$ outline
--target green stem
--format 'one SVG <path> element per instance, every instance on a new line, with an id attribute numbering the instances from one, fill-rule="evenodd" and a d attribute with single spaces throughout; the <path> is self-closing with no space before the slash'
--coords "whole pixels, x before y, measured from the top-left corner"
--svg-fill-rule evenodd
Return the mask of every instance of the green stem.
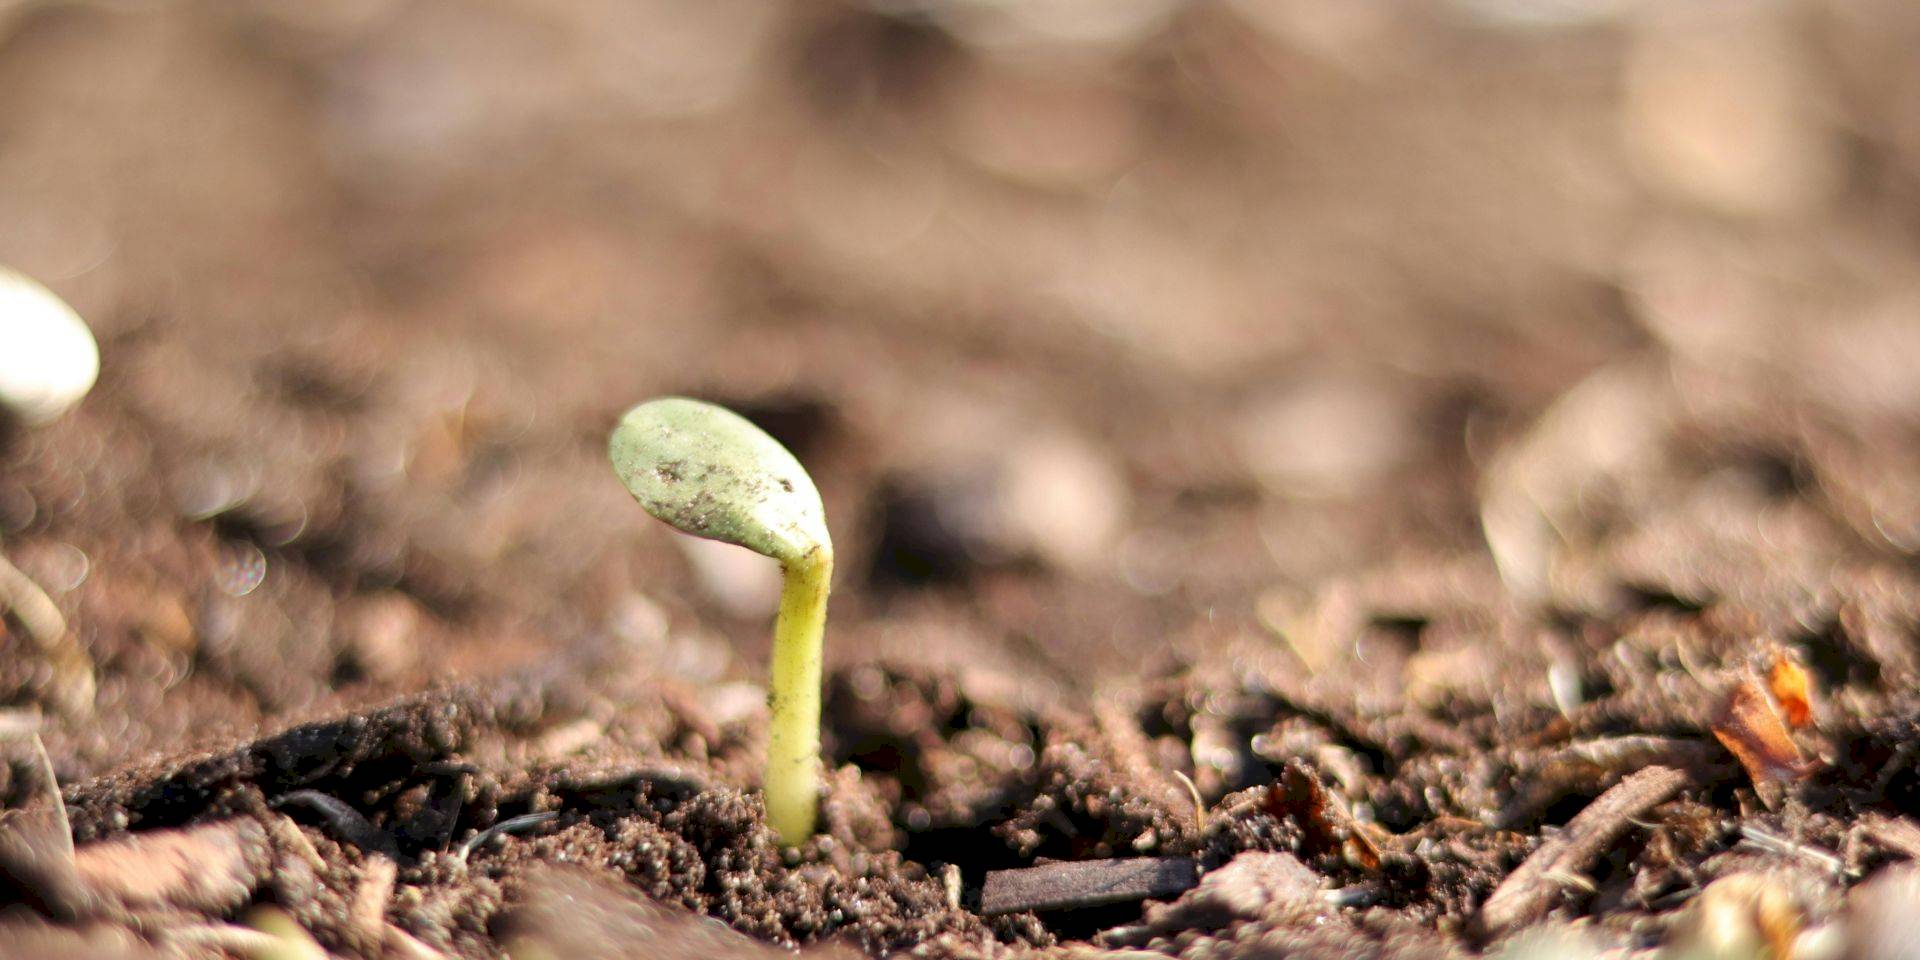
<path id="1" fill-rule="evenodd" d="M 831 548 L 823 546 L 783 567 L 784 581 L 772 652 L 770 698 L 771 724 L 764 788 L 768 820 L 783 845 L 796 845 L 812 835 L 815 825 L 820 779 L 819 738 L 821 703 L 823 634 L 833 565 Z"/>

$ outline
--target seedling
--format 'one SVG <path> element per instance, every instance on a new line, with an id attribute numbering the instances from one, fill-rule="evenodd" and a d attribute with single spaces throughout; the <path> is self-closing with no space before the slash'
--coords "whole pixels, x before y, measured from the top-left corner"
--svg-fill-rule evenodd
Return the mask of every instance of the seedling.
<path id="1" fill-rule="evenodd" d="M 0 420 L 12 419 L 28 427 L 49 423 L 78 403 L 94 385 L 99 369 L 98 347 L 87 325 L 64 301 L 30 278 L 0 266 Z M 0 616 L 12 615 L 49 659 L 54 673 L 51 696 L 56 706 L 70 714 L 83 715 L 91 709 L 95 692 L 94 664 L 54 602 L 38 584 L 0 554 Z"/>
<path id="2" fill-rule="evenodd" d="M 687 534 L 742 546 L 780 562 L 783 575 L 782 597 L 774 629 L 770 685 L 770 735 L 763 792 L 769 822 L 783 844 L 795 845 L 814 832 L 820 774 L 819 735 L 823 632 L 834 556 L 819 495 L 806 471 L 785 447 L 741 416 L 716 405 L 673 396 L 646 402 L 627 411 L 611 435 L 608 452 L 616 473 L 646 512 Z"/>

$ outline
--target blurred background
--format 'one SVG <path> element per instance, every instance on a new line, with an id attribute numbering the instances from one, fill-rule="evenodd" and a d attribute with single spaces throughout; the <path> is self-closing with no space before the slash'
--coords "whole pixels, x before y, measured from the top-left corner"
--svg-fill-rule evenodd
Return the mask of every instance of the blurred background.
<path id="1" fill-rule="evenodd" d="M 672 536 L 633 505 L 604 463 L 605 431 L 630 403 L 669 392 L 732 404 L 792 446 L 822 486 L 842 561 L 828 645 L 833 663 L 924 662 L 1002 675 L 1030 696 L 1073 699 L 1244 644 L 1286 645 L 1305 664 L 1361 663 L 1392 696 L 1428 684 L 1465 645 L 1499 641 L 1538 658 L 1622 604 L 1738 602 L 1728 630 L 1816 629 L 1834 557 L 1910 558 L 1920 539 L 1920 89 L 1920 12 L 1898 2 L 1451 1 L 879 0 L 872 2 L 71 2 L 0 0 L 0 258 L 69 299 L 101 338 L 101 383 L 79 411 L 0 447 L 0 527 L 10 558 L 52 592 L 102 666 L 99 717 L 56 735 L 67 764 L 94 771 L 157 745 L 468 676 L 636 671 L 755 698 L 776 582 L 756 557 Z M 0 692 L 13 704 L 41 699 L 50 677 L 15 637 L 0 662 Z M 1527 610 L 1544 603 L 1573 625 L 1543 639 Z M 1798 581 L 1757 544 L 1808 560 Z"/>

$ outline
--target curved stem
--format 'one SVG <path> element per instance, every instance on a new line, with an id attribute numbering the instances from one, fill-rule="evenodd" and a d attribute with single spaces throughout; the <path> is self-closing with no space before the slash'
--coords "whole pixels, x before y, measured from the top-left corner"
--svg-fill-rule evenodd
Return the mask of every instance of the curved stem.
<path id="1" fill-rule="evenodd" d="M 95 666 L 85 647 L 71 630 L 59 608 L 37 583 L 0 554 L 0 617 L 10 613 L 22 625 L 28 636 L 50 660 L 55 675 L 50 699 L 61 712 L 74 716 L 84 716 L 92 710 L 96 691 Z"/>
<path id="2" fill-rule="evenodd" d="M 819 734 L 821 703 L 823 633 L 833 565 L 831 548 L 823 547 L 783 567 L 784 581 L 771 658 L 770 708 L 771 722 L 764 790 L 768 820 L 783 845 L 798 845 L 814 832 L 820 779 Z"/>

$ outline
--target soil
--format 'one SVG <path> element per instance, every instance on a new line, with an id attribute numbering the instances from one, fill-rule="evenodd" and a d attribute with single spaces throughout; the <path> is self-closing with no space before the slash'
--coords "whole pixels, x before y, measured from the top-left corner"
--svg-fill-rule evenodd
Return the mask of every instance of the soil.
<path id="1" fill-rule="evenodd" d="M 1920 856 L 1920 271 L 1915 13 L 1900 4 L 1782 4 L 1678 13 L 1573 3 L 1552 23 L 1489 1 L 1321 19 L 1251 4 L 1114 3 L 1111 20 L 1032 23 L 989 4 L 571 3 L 123 4 L 0 4 L 0 257 L 69 298 L 101 337 L 100 385 L 71 415 L 0 434 L 0 552 L 51 594 L 98 669 L 92 700 L 15 619 L 0 620 L 0 800 L 0 955 L 221 956 L 252 952 L 275 908 L 340 957 L 620 956 L 761 957 L 769 944 L 824 956 L 1463 957 L 1559 929 L 1632 951 L 1690 942 L 1724 900 L 1763 943 L 1877 942 L 1887 867 Z M 629 403 L 672 392 L 726 402 L 790 445 L 822 488 L 841 561 L 829 634 L 822 833 L 795 851 L 775 844 L 758 808 L 769 568 L 675 538 L 636 509 L 604 463 L 605 432 Z M 1050 862 L 1191 858 L 1202 884 L 1180 898 L 985 915 L 986 875 Z M 34 713 L 76 847 L 46 817 Z"/>

